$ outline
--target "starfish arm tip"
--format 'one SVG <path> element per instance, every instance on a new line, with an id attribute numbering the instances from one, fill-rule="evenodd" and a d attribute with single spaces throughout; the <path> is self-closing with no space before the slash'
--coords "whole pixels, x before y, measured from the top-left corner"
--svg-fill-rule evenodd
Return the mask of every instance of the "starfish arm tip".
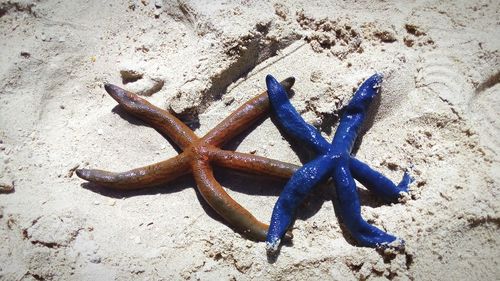
<path id="1" fill-rule="evenodd" d="M 380 81 L 384 78 L 384 74 L 381 72 L 377 72 L 371 76 L 378 81 Z"/>
<path id="2" fill-rule="evenodd" d="M 270 74 L 267 74 L 266 77 L 266 82 L 271 80 L 274 79 L 275 80 L 274 76 Z"/>
<path id="3" fill-rule="evenodd" d="M 112 92 L 117 91 L 118 87 L 116 85 L 109 83 L 106 82 L 102 85 L 104 85 L 104 89 L 110 94 L 112 94 Z"/>
<path id="4" fill-rule="evenodd" d="M 120 104 L 126 107 L 130 107 L 133 103 L 132 104 L 133 97 L 128 97 L 125 90 L 113 84 L 108 83 L 104 83 L 104 87 L 107 93 Z"/>
<path id="5" fill-rule="evenodd" d="M 372 86 L 374 89 L 379 88 L 384 78 L 384 77 L 383 73 L 379 72 L 377 72 L 371 76 L 367 79 L 365 80 L 363 84 L 366 85 Z"/>
<path id="6" fill-rule="evenodd" d="M 276 79 L 275 77 L 270 74 L 269 74 L 267 75 L 266 76 L 266 83 L 268 90 L 274 90 L 277 86 L 278 88 L 279 83 Z"/>
<path id="7" fill-rule="evenodd" d="M 359 243 L 364 246 L 368 247 L 377 248 L 385 248 L 389 247 L 394 248 L 401 243 L 402 240 L 394 236 L 376 228 L 375 226 L 369 225 L 370 228 L 376 232 L 370 234 L 364 233 L 362 234 L 355 231 L 351 232 Z"/>
<path id="8" fill-rule="evenodd" d="M 283 85 L 287 88 L 291 88 L 294 84 L 296 80 L 295 77 L 290 77 L 286 78 L 283 82 Z"/>
<path id="9" fill-rule="evenodd" d="M 363 82 L 358 88 L 349 102 L 347 106 L 347 112 L 353 113 L 360 112 L 366 113 L 371 103 L 379 91 L 379 89 L 383 79 L 383 75 L 380 73 L 375 73 Z"/>
<path id="10" fill-rule="evenodd" d="M 276 253 L 278 250 L 281 241 L 280 239 L 276 239 L 272 241 L 266 241 L 266 249 L 267 253 L 272 254 Z"/>
<path id="11" fill-rule="evenodd" d="M 406 171 L 403 175 L 402 179 L 398 185 L 398 188 L 403 192 L 408 192 L 409 190 L 409 186 L 416 180 L 407 172 Z"/>
<path id="12" fill-rule="evenodd" d="M 382 83 L 384 76 L 382 73 L 377 72 L 367 79 L 363 84 L 373 87 L 375 89 L 379 88 L 381 83 Z"/>
<path id="13" fill-rule="evenodd" d="M 267 91 L 269 99 L 271 106 L 275 111 L 280 109 L 283 106 L 291 106 L 291 104 L 289 104 L 288 96 L 286 92 L 285 87 L 278 82 L 273 76 L 269 74 L 269 75 L 266 76 L 266 83 Z"/>
<path id="14" fill-rule="evenodd" d="M 98 183 L 96 182 L 103 183 L 113 182 L 114 178 L 114 173 L 109 172 L 100 170 L 90 169 L 78 169 L 74 171 L 77 175 L 77 176 L 89 182 Z"/>
<path id="15" fill-rule="evenodd" d="M 266 76 L 266 84 L 268 89 L 272 88 L 275 91 L 281 88 L 283 88 L 287 90 L 290 90 L 293 86 L 295 82 L 295 77 L 289 77 L 285 79 L 280 83 L 277 81 L 275 77 L 270 74 L 269 74 L 267 75 Z"/>
<path id="16" fill-rule="evenodd" d="M 89 171 L 91 170 L 87 169 L 76 169 L 75 172 L 77 175 L 79 177 L 83 179 L 88 179 L 89 177 Z"/>
<path id="17" fill-rule="evenodd" d="M 403 239 L 399 238 L 396 237 L 393 241 L 381 243 L 377 245 L 377 248 L 382 249 L 390 249 L 401 250 L 405 248 L 405 242 Z"/>

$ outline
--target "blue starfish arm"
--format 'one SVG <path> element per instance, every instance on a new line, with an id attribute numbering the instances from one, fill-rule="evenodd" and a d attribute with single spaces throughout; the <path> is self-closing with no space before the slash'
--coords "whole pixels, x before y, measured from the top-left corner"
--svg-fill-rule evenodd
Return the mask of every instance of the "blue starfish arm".
<path id="1" fill-rule="evenodd" d="M 379 86 L 382 81 L 382 75 L 377 73 L 368 78 L 358 89 L 349 103 L 345 108 L 345 111 L 342 116 L 332 142 L 332 144 L 342 150 L 350 153 L 359 131 L 366 116 L 366 114 L 371 103 L 378 92 Z"/>
<path id="2" fill-rule="evenodd" d="M 293 221 L 295 211 L 299 206 L 313 187 L 328 177 L 330 173 L 332 165 L 332 159 L 327 156 L 320 156 L 302 167 L 293 175 L 285 186 L 278 199 L 273 210 L 271 221 L 266 240 L 266 247 L 269 252 L 274 252 L 278 249 L 281 239 Z"/>
<path id="3" fill-rule="evenodd" d="M 397 186 L 390 180 L 385 176 L 369 167 L 368 165 L 358 160 L 353 157 L 352 156 L 350 161 L 349 166 L 350 171 L 355 179 L 359 181 L 365 187 L 372 191 L 385 200 L 394 202 L 399 198 L 401 192 L 408 192 L 408 186 L 413 180 L 409 173 L 405 172 L 401 181 Z"/>
<path id="4" fill-rule="evenodd" d="M 305 122 L 290 102 L 283 86 L 271 75 L 267 75 L 266 80 L 268 96 L 272 107 L 279 123 L 289 135 L 308 146 L 308 147 L 318 153 L 324 153 L 328 151 L 330 145 L 321 135 L 317 129 Z"/>
<path id="5" fill-rule="evenodd" d="M 388 244 L 395 241 L 396 237 L 386 233 L 376 227 L 369 224 L 362 218 L 360 205 L 355 182 L 350 172 L 347 158 L 342 163 L 334 169 L 332 177 L 334 181 L 339 204 L 340 215 L 345 225 L 351 234 L 360 245 L 371 247 L 377 247 Z"/>

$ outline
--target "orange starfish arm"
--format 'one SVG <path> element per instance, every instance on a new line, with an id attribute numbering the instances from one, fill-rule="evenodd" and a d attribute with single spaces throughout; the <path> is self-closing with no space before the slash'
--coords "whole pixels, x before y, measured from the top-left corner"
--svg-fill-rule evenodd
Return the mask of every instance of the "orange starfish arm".
<path id="1" fill-rule="evenodd" d="M 142 120 L 150 125 L 161 133 L 168 136 L 173 141 L 182 149 L 190 146 L 192 142 L 193 142 L 199 139 L 188 126 L 183 123 L 177 118 L 167 111 L 157 107 L 145 100 L 117 86 L 109 84 L 105 84 L 105 89 L 113 99 L 115 99 L 126 112 Z"/>
<path id="2" fill-rule="evenodd" d="M 213 163 L 220 166 L 244 172 L 248 172 L 260 175 L 276 177 L 284 179 L 289 179 L 293 173 L 298 170 L 299 166 L 255 155 L 217 149 L 217 150 L 210 151 L 210 158 Z"/>
<path id="3" fill-rule="evenodd" d="M 245 103 L 236 110 L 210 131 L 202 138 L 204 143 L 219 147 L 241 133 L 250 126 L 256 122 L 269 111 L 270 107 L 268 96 L 266 91 Z M 288 92 L 295 82 L 295 78 L 290 77 L 280 82 Z"/>
<path id="4" fill-rule="evenodd" d="M 190 172 L 191 168 L 189 164 L 189 157 L 184 153 L 183 153 L 167 160 L 143 167 L 119 173 L 110 172 L 101 170 L 91 169 L 77 169 L 76 173 L 79 177 L 88 181 L 94 183 L 110 188 L 121 190 L 130 190 L 141 189 L 147 187 L 154 186 L 168 182 Z"/>
<path id="5" fill-rule="evenodd" d="M 239 232 L 251 239 L 259 241 L 265 241 L 268 229 L 269 226 L 259 221 L 244 208 L 230 197 L 216 180 L 213 175 L 212 169 L 207 161 L 201 160 L 193 161 L 192 171 L 199 190 L 202 196 L 211 207 L 233 227 Z M 289 232 L 287 238 L 292 239 Z"/>

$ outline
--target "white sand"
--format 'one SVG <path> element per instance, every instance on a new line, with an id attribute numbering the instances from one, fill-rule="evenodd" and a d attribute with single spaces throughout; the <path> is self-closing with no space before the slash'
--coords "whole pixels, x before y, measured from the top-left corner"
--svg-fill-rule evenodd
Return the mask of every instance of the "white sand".
<path id="1" fill-rule="evenodd" d="M 255 1 L 177 1 L 38 1 L 2 0 L 0 8 L 0 184 L 4 190 L 14 186 L 15 192 L 0 194 L 0 280 L 10 280 L 466 280 L 494 280 L 500 278 L 499 215 L 500 77 L 500 1 L 421 1 L 345 1 Z M 115 110 L 116 102 L 101 88 L 104 81 L 123 86 L 120 72 L 143 77 L 124 87 L 147 95 L 150 102 L 184 116 L 201 136 L 238 106 L 264 89 L 265 74 L 272 73 L 279 79 L 294 75 L 297 79 L 292 102 L 307 121 L 320 127 L 325 137 L 332 138 L 339 111 L 362 80 L 377 71 L 385 75 L 380 103 L 371 127 L 361 140 L 356 156 L 397 182 L 411 164 L 416 181 L 410 201 L 399 204 L 385 204 L 360 187 L 363 216 L 370 222 L 406 240 L 405 252 L 381 253 L 373 249 L 358 247 L 341 229 L 333 208 L 335 196 L 331 189 L 317 189 L 305 203 L 294 226 L 294 245 L 283 247 L 276 263 L 267 262 L 264 244 L 246 240 L 222 222 L 200 197 L 190 176 L 147 192 L 96 192 L 82 187 L 83 181 L 72 172 L 77 166 L 122 171 L 176 156 L 174 147 L 154 130 Z M 217 175 L 230 194 L 262 221 L 268 221 L 282 183 L 221 171 Z M 269 118 L 243 138 L 231 143 L 238 150 L 298 164 L 299 158 Z"/>

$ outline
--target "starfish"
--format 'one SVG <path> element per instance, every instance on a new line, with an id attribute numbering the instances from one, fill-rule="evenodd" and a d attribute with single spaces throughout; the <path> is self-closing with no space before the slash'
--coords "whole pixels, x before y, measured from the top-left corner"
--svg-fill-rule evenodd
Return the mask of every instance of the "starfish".
<path id="1" fill-rule="evenodd" d="M 290 136 L 296 139 L 315 152 L 317 157 L 303 166 L 295 172 L 285 186 L 274 207 L 266 243 L 267 251 L 271 254 L 277 251 L 283 236 L 291 224 L 294 216 L 294 212 L 314 186 L 331 177 L 335 185 L 340 209 L 339 214 L 348 230 L 361 246 L 376 247 L 393 243 L 397 238 L 367 223 L 362 217 L 360 211 L 360 204 L 354 179 L 384 199 L 392 202 L 397 201 L 401 194 L 408 191 L 408 186 L 412 180 L 409 174 L 405 172 L 401 182 L 397 185 L 381 174 L 355 158 L 351 154 L 352 149 L 371 102 L 378 92 L 379 86 L 382 80 L 382 75 L 376 74 L 365 81 L 358 89 L 345 109 L 331 144 L 327 142 L 315 128 L 304 121 L 289 101 L 284 88 L 270 75 L 266 76 L 266 81 L 270 103 L 278 122 Z"/>
<path id="2" fill-rule="evenodd" d="M 122 190 L 128 190 L 139 189 L 164 184 L 188 173 L 192 173 L 199 191 L 208 204 L 235 229 L 248 238 L 259 241 L 265 241 L 269 226 L 259 221 L 248 211 L 231 198 L 213 176 L 212 164 L 231 169 L 255 174 L 287 179 L 297 170 L 299 166 L 259 156 L 220 149 L 225 143 L 241 133 L 269 112 L 269 101 L 266 91 L 245 103 L 210 131 L 203 138 L 198 138 L 192 130 L 169 112 L 155 106 L 134 94 L 109 83 L 103 86 L 110 96 L 115 99 L 125 111 L 149 124 L 159 132 L 169 137 L 183 152 L 178 155 L 162 162 L 120 173 L 89 169 L 76 169 L 76 174 L 81 178 L 101 186 Z M 291 77 L 282 81 L 283 88 L 290 90 L 294 83 L 295 79 Z M 291 233 L 287 233 L 286 238 L 291 239 Z"/>

